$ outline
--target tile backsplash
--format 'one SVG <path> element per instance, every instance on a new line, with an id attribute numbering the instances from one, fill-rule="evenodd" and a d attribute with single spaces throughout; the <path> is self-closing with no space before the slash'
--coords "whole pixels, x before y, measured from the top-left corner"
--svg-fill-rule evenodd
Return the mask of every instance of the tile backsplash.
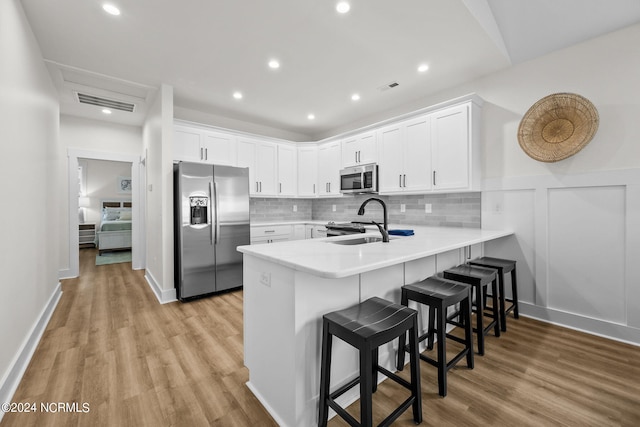
<path id="1" fill-rule="evenodd" d="M 261 222 L 274 220 L 277 221 L 303 221 L 312 219 L 312 200 L 308 199 L 274 198 L 250 198 L 250 220 Z M 296 209 L 294 212 L 294 205 Z"/>
<path id="2" fill-rule="evenodd" d="M 470 228 L 481 228 L 481 193 L 477 192 L 439 194 L 379 196 L 375 195 L 359 195 L 336 198 L 308 199 L 286 199 L 252 198 L 250 206 L 251 221 L 288 220 L 302 220 L 337 221 L 344 222 L 360 220 L 367 221 L 382 221 L 382 206 L 374 201 L 367 204 L 365 215 L 358 217 L 357 212 L 362 202 L 371 197 L 381 198 L 387 206 L 390 223 L 397 224 L 459 227 Z M 431 213 L 426 213 L 424 207 L 428 204 L 431 208 Z M 405 211 L 401 213 L 401 205 L 404 205 Z M 295 204 L 297 212 L 292 211 Z"/>

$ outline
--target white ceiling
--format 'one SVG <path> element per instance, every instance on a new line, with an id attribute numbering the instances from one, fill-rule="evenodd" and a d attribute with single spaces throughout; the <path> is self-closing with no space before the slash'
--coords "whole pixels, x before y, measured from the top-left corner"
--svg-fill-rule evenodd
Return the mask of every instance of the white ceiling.
<path id="1" fill-rule="evenodd" d="M 21 0 L 61 98 L 61 112 L 140 126 L 153 93 L 161 83 L 173 86 L 176 106 L 280 129 L 311 140 L 354 122 L 524 61 L 640 21 L 640 0 L 351 0 L 351 11 L 343 16 L 335 13 L 336 0 L 195 0 L 166 1 L 153 0 L 110 0 L 123 11 L 117 18 L 102 11 L 103 0 Z M 95 107 L 78 104 L 74 97 L 75 90 L 136 103 L 136 113 L 117 112 L 107 119 Z M 266 66 L 270 58 L 277 58 L 282 66 L 275 71 Z M 427 63 L 431 69 L 423 74 L 417 73 L 417 65 Z M 383 91 L 378 88 L 395 81 L 399 86 Z M 231 94 L 238 89 L 245 97 L 236 101 Z M 351 94 L 359 92 L 361 99 L 354 103 Z M 317 116 L 312 122 L 306 118 L 309 112 Z"/>

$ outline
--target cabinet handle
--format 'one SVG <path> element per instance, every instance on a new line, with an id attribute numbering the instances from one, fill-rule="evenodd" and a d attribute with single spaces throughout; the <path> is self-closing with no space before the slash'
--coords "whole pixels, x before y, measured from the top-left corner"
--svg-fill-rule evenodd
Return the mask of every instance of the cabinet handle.
<path id="1" fill-rule="evenodd" d="M 266 230 L 263 232 L 268 233 L 273 233 L 276 231 L 274 230 Z"/>
<path id="2" fill-rule="evenodd" d="M 200 159 L 203 160 L 204 158 L 203 153 L 203 149 L 201 146 L 200 151 Z"/>
<path id="3" fill-rule="evenodd" d="M 329 182 L 328 185 L 328 189 L 329 189 L 328 191 L 330 194 L 331 190 L 331 182 Z"/>
<path id="4" fill-rule="evenodd" d="M 208 148 L 205 148 L 205 160 L 208 160 Z"/>
<path id="5" fill-rule="evenodd" d="M 316 192 L 316 184 L 313 184 L 313 193 L 315 196 Z"/>
<path id="6" fill-rule="evenodd" d="M 262 191 L 262 182 L 259 182 L 259 190 L 261 194 Z"/>
<path id="7" fill-rule="evenodd" d="M 403 187 L 407 188 L 406 187 L 406 174 L 403 174 Z"/>
<path id="8" fill-rule="evenodd" d="M 358 163 L 358 152 L 356 151 L 355 153 L 354 151 L 355 163 Z"/>
<path id="9" fill-rule="evenodd" d="M 282 185 L 283 184 L 279 183 L 279 192 L 282 193 Z"/>
<path id="10" fill-rule="evenodd" d="M 435 187 L 436 183 L 436 171 L 433 171 L 433 184 Z"/>
<path id="11" fill-rule="evenodd" d="M 399 178 L 399 187 L 402 187 L 402 176 L 400 173 Z"/>
<path id="12" fill-rule="evenodd" d="M 259 185 L 257 181 L 256 184 L 256 193 L 259 192 Z"/>
<path id="13" fill-rule="evenodd" d="M 361 151 L 358 151 L 358 162 L 361 162 Z"/>

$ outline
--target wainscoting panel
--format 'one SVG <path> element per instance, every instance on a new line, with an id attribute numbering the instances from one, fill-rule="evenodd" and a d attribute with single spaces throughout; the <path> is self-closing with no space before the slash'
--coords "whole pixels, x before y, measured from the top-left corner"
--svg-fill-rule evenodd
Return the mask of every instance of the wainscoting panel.
<path id="1" fill-rule="evenodd" d="M 625 308 L 625 189 L 622 185 L 609 187 L 594 187 L 550 189 L 548 201 L 548 306 L 554 309 L 617 323 L 624 323 L 626 318 Z"/>
<path id="2" fill-rule="evenodd" d="M 518 287 L 522 314 L 599 335 L 640 345 L 640 234 L 640 168 L 579 174 L 492 178 L 484 181 L 482 196 L 482 228 L 512 229 L 516 236 L 484 244 L 484 255 L 516 259 L 518 271 Z"/>

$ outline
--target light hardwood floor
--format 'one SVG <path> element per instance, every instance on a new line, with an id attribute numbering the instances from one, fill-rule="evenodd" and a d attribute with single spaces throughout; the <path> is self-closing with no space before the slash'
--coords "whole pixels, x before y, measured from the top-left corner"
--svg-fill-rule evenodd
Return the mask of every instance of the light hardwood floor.
<path id="1" fill-rule="evenodd" d="M 245 385 L 249 375 L 243 364 L 242 320 L 242 291 L 187 303 L 159 304 L 144 280 L 142 271 L 132 271 L 130 263 L 95 267 L 95 250 L 81 250 L 81 278 L 63 281 L 63 295 L 14 398 L 14 402 L 76 402 L 89 404 L 89 413 L 6 413 L 0 426 L 272 426 L 276 424 Z M 487 355 L 476 358 L 476 369 L 455 368 L 449 372 L 448 397 L 438 397 L 435 368 L 421 363 L 424 426 L 558 426 L 640 426 L 640 348 L 592 336 L 525 318 L 516 321 L 509 318 L 509 331 L 498 338 L 490 336 L 487 341 Z M 374 395 L 377 423 L 406 397 L 406 391 L 390 381 L 385 381 Z M 406 411 L 396 424 L 412 426 L 411 411 Z M 347 425 L 340 420 L 332 419 L 330 426 Z M 357 402 L 348 409 L 351 413 L 358 414 Z"/>

